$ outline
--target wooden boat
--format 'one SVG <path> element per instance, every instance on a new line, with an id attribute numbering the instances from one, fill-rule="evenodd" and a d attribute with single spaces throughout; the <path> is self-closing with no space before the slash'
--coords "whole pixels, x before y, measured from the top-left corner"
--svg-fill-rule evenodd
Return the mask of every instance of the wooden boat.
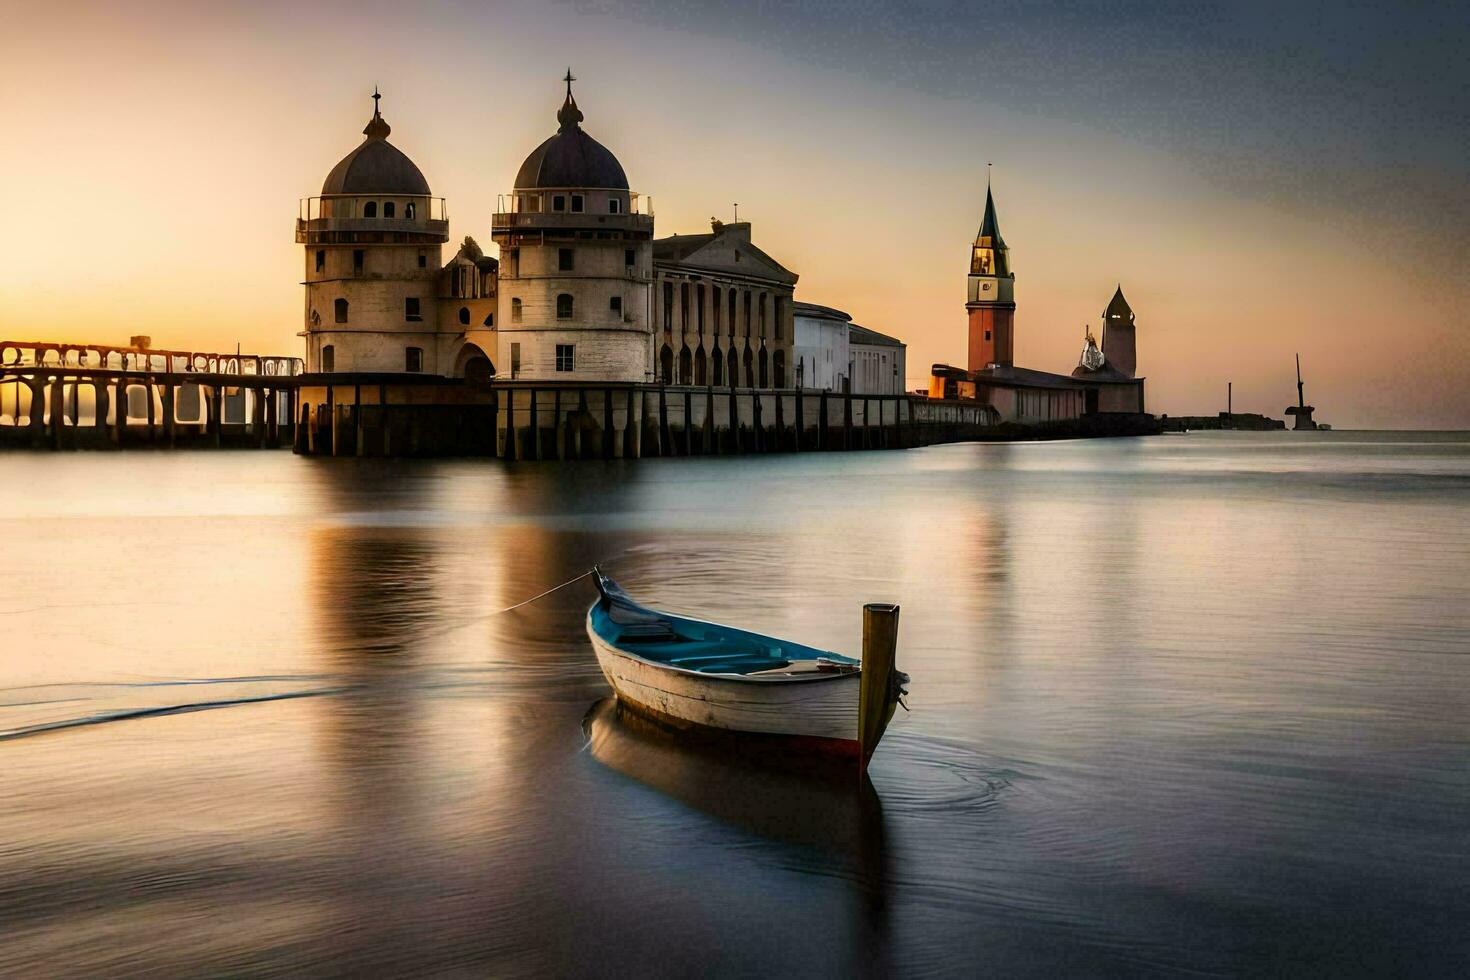
<path id="1" fill-rule="evenodd" d="M 866 767 L 902 695 L 909 677 L 894 668 L 898 606 L 872 603 L 864 607 L 864 660 L 854 658 L 751 632 L 654 610 L 639 604 L 596 567 L 592 573 L 600 595 L 587 614 L 587 631 L 601 668 L 622 704 L 676 728 L 777 736 L 808 748 L 853 755 Z"/>

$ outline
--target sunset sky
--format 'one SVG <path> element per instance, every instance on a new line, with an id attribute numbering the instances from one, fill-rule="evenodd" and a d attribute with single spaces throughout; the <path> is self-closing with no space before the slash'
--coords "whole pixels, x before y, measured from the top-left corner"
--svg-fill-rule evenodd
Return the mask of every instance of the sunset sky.
<path id="1" fill-rule="evenodd" d="M 452 244 L 471 234 L 490 250 L 490 216 L 524 156 L 554 130 L 565 68 L 572 66 L 585 129 L 619 155 L 634 189 L 654 199 L 657 235 L 700 232 L 738 202 L 759 246 L 800 275 L 797 299 L 846 309 L 860 323 L 907 340 L 912 385 L 937 361 L 964 362 L 967 249 L 980 220 L 990 160 L 1000 221 L 1016 270 L 1018 364 L 1067 373 L 1119 281 L 1137 314 L 1139 358 L 1152 412 L 1216 413 L 1233 379 L 1236 409 L 1278 415 L 1294 398 L 1292 353 L 1300 351 L 1317 417 L 1340 427 L 1470 427 L 1470 6 L 1449 4 L 1260 4 L 1213 8 L 1181 3 L 667 3 L 603 0 L 576 3 L 40 4 L 5 0 L 0 41 L 1 171 L 8 198 L 0 241 L 0 331 L 6 338 L 119 342 L 144 332 L 159 346 L 301 354 L 302 257 L 292 235 L 298 200 L 317 193 L 328 170 L 360 141 L 376 83 L 397 144 L 448 201 Z"/>

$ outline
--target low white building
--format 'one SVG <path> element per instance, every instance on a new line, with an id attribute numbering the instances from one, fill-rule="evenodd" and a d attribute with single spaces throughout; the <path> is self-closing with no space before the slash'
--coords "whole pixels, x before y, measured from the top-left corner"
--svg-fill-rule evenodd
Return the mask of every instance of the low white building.
<path id="1" fill-rule="evenodd" d="M 902 394 L 905 390 L 905 366 L 906 345 L 898 339 L 855 324 L 850 324 L 847 344 L 849 355 L 849 372 L 853 394 Z"/>
<path id="2" fill-rule="evenodd" d="M 848 376 L 849 358 L 849 328 L 851 317 L 846 313 L 832 308 L 798 301 L 794 306 L 794 385 L 801 388 L 842 392 Z"/>

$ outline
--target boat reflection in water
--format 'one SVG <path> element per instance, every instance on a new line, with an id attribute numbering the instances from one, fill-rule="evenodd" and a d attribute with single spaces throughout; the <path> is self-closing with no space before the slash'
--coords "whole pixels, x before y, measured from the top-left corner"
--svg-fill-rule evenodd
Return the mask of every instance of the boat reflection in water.
<path id="1" fill-rule="evenodd" d="M 818 849 L 852 859 L 854 877 L 877 900 L 885 877 L 882 803 L 868 775 L 858 772 L 850 759 L 791 752 L 758 735 L 675 732 L 609 697 L 594 703 L 583 720 L 591 755 L 602 765 L 712 817 L 763 838 Z"/>

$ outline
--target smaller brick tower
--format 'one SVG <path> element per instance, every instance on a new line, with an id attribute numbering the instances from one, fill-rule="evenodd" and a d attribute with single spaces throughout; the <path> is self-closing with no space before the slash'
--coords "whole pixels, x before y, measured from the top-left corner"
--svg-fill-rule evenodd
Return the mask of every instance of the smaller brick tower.
<path id="1" fill-rule="evenodd" d="M 968 284 L 968 300 L 966 306 L 969 316 L 968 369 L 973 372 L 995 365 L 1010 366 L 1013 362 L 1014 330 L 1014 277 L 1010 267 L 1009 252 L 1000 234 L 992 194 L 987 186 L 987 198 L 981 227 L 973 245 Z"/>

